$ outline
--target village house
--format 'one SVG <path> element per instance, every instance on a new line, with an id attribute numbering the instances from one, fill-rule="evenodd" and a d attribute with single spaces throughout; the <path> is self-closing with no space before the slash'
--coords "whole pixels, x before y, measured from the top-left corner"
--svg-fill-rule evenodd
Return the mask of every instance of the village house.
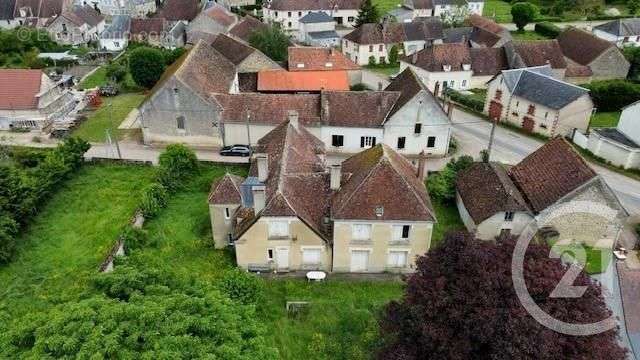
<path id="1" fill-rule="evenodd" d="M 604 248 L 611 248 L 615 243 L 624 220 L 628 215 L 612 191 L 601 177 L 593 171 L 585 161 L 563 137 L 556 137 L 514 166 L 507 169 L 503 165 L 492 163 L 475 164 L 460 174 L 457 183 L 457 204 L 462 219 L 469 231 L 474 232 L 479 238 L 490 240 L 500 235 L 509 234 L 518 235 L 531 221 L 541 236 L 555 235 L 562 243 L 575 243 Z"/>
<path id="2" fill-rule="evenodd" d="M 233 243 L 238 266 L 249 271 L 275 271 L 320 270 L 331 272 L 375 273 L 388 271 L 405 273 L 415 271 L 415 259 L 429 250 L 435 217 L 428 194 L 422 180 L 416 176 L 416 169 L 405 159 L 387 146 L 379 144 L 327 169 L 323 159 L 324 153 L 323 144 L 300 123 L 296 113 L 291 111 L 288 119 L 260 139 L 246 180 L 229 174 L 212 186 L 209 202 L 215 246 L 220 249 Z"/>
<path id="3" fill-rule="evenodd" d="M 223 6 L 215 3 L 208 8 L 198 14 L 195 19 L 188 24 L 187 29 L 187 42 L 193 44 L 197 43 L 198 40 L 202 39 L 210 42 L 219 34 L 226 34 L 238 21 L 237 17 Z"/>
<path id="4" fill-rule="evenodd" d="M 252 47 L 224 34 L 218 34 L 210 45 L 216 50 L 234 64 L 238 73 L 253 73 L 264 70 L 282 70 L 281 66 L 279 65 L 259 50 Z"/>
<path id="5" fill-rule="evenodd" d="M 551 69 L 553 77 L 560 80 L 564 80 L 567 67 L 567 63 L 563 53 L 557 40 L 551 40 L 514 41 L 505 44 L 504 47 L 509 64 L 510 69 L 518 69 L 532 67 L 538 67 L 548 65 Z"/>
<path id="6" fill-rule="evenodd" d="M 169 21 L 163 18 L 155 17 L 156 18 L 136 19 L 131 19 L 130 24 L 129 41 L 142 42 L 148 43 L 149 45 L 174 49 L 185 45 L 186 29 L 184 23 L 180 21 Z"/>
<path id="7" fill-rule="evenodd" d="M 475 89 L 486 88 L 489 81 L 503 70 L 509 69 L 508 62 L 504 48 L 471 48 L 470 50 L 472 75 L 471 77 L 470 88 Z"/>
<path id="8" fill-rule="evenodd" d="M 362 78 L 361 67 L 352 61 L 342 53 L 332 48 L 316 47 L 288 47 L 288 59 L 287 64 L 289 72 L 323 71 L 327 72 L 344 71 L 348 74 L 349 85 L 354 85 L 362 82 Z"/>
<path id="9" fill-rule="evenodd" d="M 99 45 L 102 50 L 109 51 L 120 51 L 127 48 L 130 34 L 131 18 L 125 15 L 114 15 L 111 22 L 104 31 L 100 34 Z"/>
<path id="10" fill-rule="evenodd" d="M 484 4 L 484 0 L 465 1 L 461 2 L 452 0 L 404 0 L 402 4 L 396 9 L 389 12 L 398 22 L 411 21 L 416 18 L 421 17 L 432 17 L 445 18 L 455 16 L 459 14 L 473 14 L 482 15 Z"/>
<path id="11" fill-rule="evenodd" d="M 621 48 L 630 45 L 635 46 L 640 44 L 640 18 L 629 18 L 625 19 L 617 19 L 594 27 L 593 30 L 594 35 L 611 43 L 612 43 Z"/>
<path id="12" fill-rule="evenodd" d="M 16 0 L 13 15 L 14 21 L 17 22 L 16 26 L 44 27 L 50 19 L 62 14 L 63 10 L 67 9 L 71 7 L 71 0 Z"/>
<path id="13" fill-rule="evenodd" d="M 616 128 L 591 128 L 587 144 L 587 149 L 597 156 L 601 157 L 617 166 L 621 166 L 626 169 L 634 168 L 640 170 L 640 102 L 636 102 L 622 109 L 620 119 Z"/>
<path id="14" fill-rule="evenodd" d="M 76 103 L 72 94 L 67 90 L 59 86 L 40 70 L 20 69 L 0 69 L 0 129 L 4 130 L 19 129 L 33 129 L 44 130 L 56 119 L 64 116 L 75 107 Z"/>
<path id="15" fill-rule="evenodd" d="M 438 97 L 444 89 L 450 88 L 456 90 L 466 90 L 471 88 L 471 78 L 473 74 L 470 48 L 466 44 L 454 43 L 449 43 L 445 44 L 437 44 L 400 59 L 400 72 L 408 68 L 414 71 L 431 92 L 432 92 Z"/>
<path id="16" fill-rule="evenodd" d="M 102 15 L 109 16 L 114 16 L 121 15 L 128 16 L 132 18 L 145 18 L 147 15 L 155 13 L 157 9 L 155 0 L 75 0 L 75 5 L 87 5 L 99 10 Z"/>
<path id="17" fill-rule="evenodd" d="M 299 42 L 313 46 L 332 47 L 336 47 L 340 45 L 340 37 L 335 29 L 336 21 L 326 13 L 321 11 L 316 12 L 310 12 L 301 18 L 299 20 L 300 26 L 297 34 L 297 38 Z"/>
<path id="18" fill-rule="evenodd" d="M 93 8 L 87 5 L 82 6 L 77 6 L 71 9 L 65 10 L 58 16 L 51 18 L 45 26 L 46 30 L 57 43 L 67 45 L 79 45 L 89 43 L 87 42 L 98 40 L 100 34 L 104 31 L 105 25 L 105 18 Z"/>
<path id="19" fill-rule="evenodd" d="M 279 23 L 285 31 L 295 32 L 299 31 L 300 25 L 300 19 L 312 12 L 323 11 L 333 18 L 338 26 L 351 27 L 355 25 L 356 20 L 360 6 L 361 0 L 337 0 L 333 1 L 325 0 L 301 0 L 297 1 L 283 0 L 264 1 L 262 8 L 264 21 L 268 23 Z"/>
<path id="20" fill-rule="evenodd" d="M 18 21 L 14 19 L 14 15 L 16 0 L 6 0 L 1 2 L 0 3 L 0 29 L 11 29 L 19 25 Z"/>
<path id="21" fill-rule="evenodd" d="M 484 47 L 497 48 L 502 47 L 508 42 L 512 41 L 512 36 L 508 29 L 507 29 L 488 18 L 476 14 L 472 14 L 465 20 L 465 24 L 468 25 L 466 33 L 457 32 L 464 42 L 468 41 L 471 47 Z"/>
<path id="22" fill-rule="evenodd" d="M 564 55 L 567 61 L 567 70 L 565 74 L 566 80 L 576 83 L 587 83 L 593 80 L 626 79 L 630 66 L 624 55 L 615 45 L 592 34 L 583 30 L 575 28 L 568 28 L 559 35 L 557 40 Z"/>
<path id="23" fill-rule="evenodd" d="M 164 0 L 161 6 L 156 13 L 154 17 L 163 18 L 171 22 L 182 21 L 187 23 L 193 20 L 200 13 L 201 7 L 201 2 L 198 0 Z"/>
<path id="24" fill-rule="evenodd" d="M 385 63 L 389 61 L 389 53 L 394 45 L 397 49 L 399 54 L 412 54 L 435 44 L 441 43 L 444 36 L 442 24 L 439 18 L 422 18 L 409 23 L 394 23 L 386 21 L 381 24 L 364 24 L 342 38 L 342 51 L 346 56 L 359 65 L 368 65 L 371 59 L 376 63 Z"/>
<path id="25" fill-rule="evenodd" d="M 587 131 L 590 119 L 594 106 L 587 89 L 556 79 L 553 75 L 552 69 L 548 66 L 509 70 L 505 70 L 493 78 L 489 83 L 484 111 L 493 120 L 506 122 L 528 131 L 550 137 L 558 135 L 567 136 L 572 136 L 575 130 Z"/>

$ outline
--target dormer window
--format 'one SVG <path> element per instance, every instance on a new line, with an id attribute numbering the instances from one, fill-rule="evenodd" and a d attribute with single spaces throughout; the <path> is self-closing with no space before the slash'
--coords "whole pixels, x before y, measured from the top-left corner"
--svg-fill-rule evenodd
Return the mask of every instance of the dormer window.
<path id="1" fill-rule="evenodd" d="M 447 72 L 451 71 L 451 65 L 443 65 L 443 71 Z"/>
<path id="2" fill-rule="evenodd" d="M 328 63 L 325 63 L 325 67 L 330 68 L 334 65 L 330 62 L 326 62 Z"/>
<path id="3" fill-rule="evenodd" d="M 303 63 L 299 63 L 295 66 L 297 66 L 297 68 L 304 68 L 305 66 L 305 64 Z"/>
<path id="4" fill-rule="evenodd" d="M 464 71 L 469 71 L 471 69 L 471 65 L 469 64 L 463 64 L 462 67 Z"/>

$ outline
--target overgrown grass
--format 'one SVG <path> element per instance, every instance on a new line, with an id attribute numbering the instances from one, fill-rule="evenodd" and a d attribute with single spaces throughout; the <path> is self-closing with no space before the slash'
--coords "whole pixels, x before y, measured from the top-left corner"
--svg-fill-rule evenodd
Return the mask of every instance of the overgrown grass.
<path id="1" fill-rule="evenodd" d="M 373 4 L 376 5 L 381 15 L 383 15 L 389 11 L 393 9 L 397 8 L 398 5 L 402 3 L 402 1 L 398 0 L 373 0 Z"/>
<path id="2" fill-rule="evenodd" d="M 497 22 L 502 23 L 508 23 L 512 22 L 511 10 L 511 6 L 508 2 L 504 1 L 496 0 L 487 0 L 484 4 L 483 12 L 483 16 L 487 17 L 492 18 Z"/>
<path id="3" fill-rule="evenodd" d="M 126 118 L 128 114 L 138 106 L 144 98 L 144 94 L 134 93 L 129 93 L 105 98 L 101 107 L 89 114 L 88 119 L 84 122 L 72 134 L 91 142 L 106 142 L 106 129 L 111 129 L 111 135 L 121 139 L 132 136 L 132 130 L 119 130 L 117 129 L 121 122 Z"/>
<path id="4" fill-rule="evenodd" d="M 546 40 L 551 39 L 550 37 L 537 33 L 534 31 L 522 31 L 524 32 L 516 31 L 511 31 L 511 34 L 514 40 L 523 40 L 527 41 L 532 40 Z"/>
<path id="5" fill-rule="evenodd" d="M 590 127 L 616 127 L 620 118 L 621 112 L 598 112 L 593 115 L 590 121 Z"/>
<path id="6" fill-rule="evenodd" d="M 432 236 L 431 249 L 439 245 L 443 239 L 445 234 L 451 231 L 466 230 L 465 226 L 461 219 L 456 205 L 454 202 L 448 203 L 439 201 L 435 199 L 432 199 L 432 204 L 436 213 L 437 223 L 435 224 Z"/>
<path id="7" fill-rule="evenodd" d="M 19 239 L 16 259 L 0 269 L 0 316 L 4 310 L 12 317 L 25 315 L 35 311 L 45 310 L 54 304 L 77 298 L 87 290 L 87 280 L 96 272 L 123 225 L 127 223 L 139 201 L 142 189 L 151 182 L 152 169 L 148 167 L 113 165 L 86 165 L 71 179 L 64 184 L 43 208 Z"/>
<path id="8" fill-rule="evenodd" d="M 392 75 L 397 75 L 400 69 L 399 66 L 380 66 L 382 65 L 370 66 L 369 65 L 365 66 L 365 68 L 370 71 L 375 72 L 387 78 L 391 76 Z"/>

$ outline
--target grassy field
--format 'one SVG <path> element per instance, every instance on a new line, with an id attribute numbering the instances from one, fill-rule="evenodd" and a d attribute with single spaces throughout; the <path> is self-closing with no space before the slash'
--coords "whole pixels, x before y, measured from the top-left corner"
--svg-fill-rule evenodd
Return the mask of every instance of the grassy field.
<path id="1" fill-rule="evenodd" d="M 399 66 L 391 66 L 387 67 L 375 66 L 365 66 L 366 69 L 384 76 L 385 77 L 389 77 L 389 76 L 398 74 L 399 70 L 400 70 Z"/>
<path id="2" fill-rule="evenodd" d="M 72 134 L 91 142 L 106 142 L 106 129 L 110 128 L 112 136 L 116 135 L 118 139 L 131 138 L 136 130 L 118 130 L 117 128 L 130 112 L 141 103 L 145 95 L 137 93 L 131 93 L 127 94 L 121 94 L 114 97 L 107 97 L 103 98 L 103 103 L 100 108 L 88 114 L 88 119 L 79 126 Z"/>
<path id="3" fill-rule="evenodd" d="M 533 31 L 525 31 L 521 32 L 517 31 L 511 31 L 511 34 L 514 40 L 523 40 L 527 41 L 532 40 L 546 40 L 551 39 L 548 37 L 540 34 Z"/>
<path id="4" fill-rule="evenodd" d="M 401 4 L 403 2 L 399 0 L 373 0 L 373 4 L 376 5 L 381 15 L 383 15 L 387 12 L 397 7 L 397 5 Z"/>
<path id="5" fill-rule="evenodd" d="M 88 277 L 95 273 L 114 241 L 121 227 L 128 222 L 140 198 L 141 190 L 151 182 L 152 169 L 147 167 L 136 167 L 116 165 L 87 165 L 61 187 L 20 237 L 17 259 L 0 269 L 0 316 L 5 311 L 12 316 L 20 316 L 34 311 L 46 309 L 53 304 L 76 298 L 86 291 Z"/>
<path id="6" fill-rule="evenodd" d="M 590 127 L 613 127 L 617 126 L 621 113 L 619 112 L 599 112 L 592 116 L 590 123 Z"/>
<path id="7" fill-rule="evenodd" d="M 466 229 L 460 217 L 455 203 L 443 203 L 432 198 L 432 202 L 435 212 L 436 212 L 437 222 L 434 227 L 431 246 L 432 248 L 439 245 L 443 239 L 445 234 L 450 231 L 465 230 Z"/>
<path id="8" fill-rule="evenodd" d="M 95 88 L 107 84 L 106 69 L 104 66 L 97 69 L 94 73 L 90 75 L 81 82 L 78 86 L 79 89 L 82 90 Z"/>
<path id="9" fill-rule="evenodd" d="M 496 22 L 503 23 L 508 23 L 512 22 L 511 11 L 511 6 L 509 2 L 497 0 L 487 0 L 484 5 L 483 12 L 483 16 L 493 18 Z"/>

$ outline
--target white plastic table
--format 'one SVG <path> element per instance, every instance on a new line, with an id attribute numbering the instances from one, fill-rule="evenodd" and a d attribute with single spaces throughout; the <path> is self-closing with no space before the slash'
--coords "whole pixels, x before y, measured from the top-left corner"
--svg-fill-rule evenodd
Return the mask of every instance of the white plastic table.
<path id="1" fill-rule="evenodd" d="M 326 273 L 322 271 L 308 271 L 306 275 L 308 281 L 321 281 L 325 279 L 326 277 Z"/>

